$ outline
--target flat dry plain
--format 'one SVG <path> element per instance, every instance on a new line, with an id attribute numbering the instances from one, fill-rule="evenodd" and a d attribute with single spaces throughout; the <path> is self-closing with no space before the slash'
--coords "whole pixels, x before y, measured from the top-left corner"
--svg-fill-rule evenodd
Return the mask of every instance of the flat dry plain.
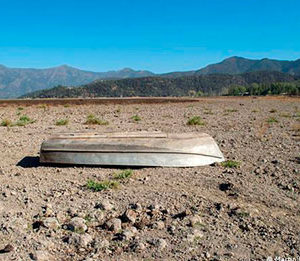
<path id="1" fill-rule="evenodd" d="M 12 104 L 0 106 L 0 120 L 7 119 L 16 122 L 23 114 L 36 121 L 25 126 L 0 127 L 0 260 L 193 260 L 265 260 L 268 256 L 285 258 L 300 257 L 300 169 L 299 165 L 300 99 L 280 97 L 274 98 L 249 98 L 214 98 L 200 99 L 196 102 L 181 102 L 148 104 L 141 101 L 134 104 L 111 103 L 103 104 L 85 104 L 45 105 L 27 103 L 22 107 Z M 56 132 L 75 131 L 160 131 L 168 132 L 205 132 L 213 136 L 227 159 L 239 162 L 241 166 L 234 168 L 219 165 L 189 168 L 148 168 L 134 169 L 131 177 L 118 180 L 119 187 L 96 192 L 88 189 L 86 185 L 88 180 L 98 181 L 115 180 L 115 174 L 121 173 L 121 169 L 94 167 L 76 167 L 40 166 L 38 160 L 40 145 L 47 137 Z M 84 125 L 88 114 L 93 114 L 101 119 L 108 121 L 109 125 Z M 203 118 L 205 126 L 187 126 L 187 119 L 198 115 Z M 68 119 L 69 123 L 64 126 L 55 126 L 58 119 Z M 141 120 L 135 122 L 131 117 L 137 114 Z"/>

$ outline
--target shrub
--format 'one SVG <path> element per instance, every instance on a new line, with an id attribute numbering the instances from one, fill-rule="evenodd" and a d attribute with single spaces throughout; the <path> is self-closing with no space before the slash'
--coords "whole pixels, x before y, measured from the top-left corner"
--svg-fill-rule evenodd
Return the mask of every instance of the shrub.
<path id="1" fill-rule="evenodd" d="M 7 127 L 12 126 L 12 121 L 8 119 L 3 119 L 1 123 L 1 126 L 6 126 Z"/>
<path id="2" fill-rule="evenodd" d="M 91 114 L 89 115 L 88 115 L 87 119 L 85 123 L 85 124 L 90 125 L 107 125 L 109 124 L 108 121 L 102 120 L 96 117 L 95 115 Z"/>
<path id="3" fill-rule="evenodd" d="M 279 121 L 275 118 L 273 117 L 269 117 L 271 118 L 267 119 L 267 122 L 270 123 L 276 123 Z"/>
<path id="4" fill-rule="evenodd" d="M 129 178 L 133 175 L 133 171 L 128 169 L 129 170 L 124 170 L 119 173 L 117 173 L 114 175 L 114 179 L 124 179 Z"/>
<path id="5" fill-rule="evenodd" d="M 86 186 L 87 188 L 97 192 L 100 191 L 110 189 L 116 188 L 120 185 L 119 184 L 117 181 L 113 181 L 107 180 L 101 182 L 97 182 L 90 180 L 88 180 Z"/>
<path id="6" fill-rule="evenodd" d="M 17 122 L 13 123 L 11 120 L 7 119 L 2 120 L 1 125 L 2 126 L 8 126 L 6 127 L 13 126 L 24 126 L 28 124 L 34 123 L 35 121 L 31 119 L 26 115 L 22 115 L 24 116 L 21 116 Z"/>
<path id="7" fill-rule="evenodd" d="M 68 124 L 69 122 L 69 120 L 67 119 L 60 119 L 58 120 L 57 120 L 55 124 L 58 126 L 63 126 Z"/>
<path id="8" fill-rule="evenodd" d="M 204 125 L 204 122 L 203 122 L 201 117 L 199 116 L 195 116 L 190 118 L 189 118 L 187 122 L 187 125 L 202 125 L 200 126 Z"/>
<path id="9" fill-rule="evenodd" d="M 19 120 L 21 121 L 28 122 L 32 120 L 26 115 L 24 115 L 20 117 Z"/>
<path id="10" fill-rule="evenodd" d="M 28 124 L 34 123 L 35 121 L 31 119 L 26 115 L 24 115 L 20 117 L 18 121 L 14 124 L 12 125 L 20 126 L 24 126 Z"/>
<path id="11" fill-rule="evenodd" d="M 140 116 L 136 115 L 135 115 L 130 118 L 135 121 L 137 122 L 142 120 L 141 119 Z"/>
<path id="12" fill-rule="evenodd" d="M 223 162 L 220 164 L 224 167 L 232 168 L 236 168 L 240 166 L 240 162 L 236 161 L 228 160 Z"/>

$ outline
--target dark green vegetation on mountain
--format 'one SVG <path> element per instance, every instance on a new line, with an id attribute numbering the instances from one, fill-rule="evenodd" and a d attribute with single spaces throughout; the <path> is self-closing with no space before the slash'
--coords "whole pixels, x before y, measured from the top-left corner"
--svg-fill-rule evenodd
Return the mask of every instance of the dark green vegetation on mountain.
<path id="1" fill-rule="evenodd" d="M 265 95 L 278 95 L 282 94 L 291 95 L 300 95 L 300 80 L 292 82 L 285 82 L 263 83 L 253 83 L 247 86 L 233 85 L 229 87 L 227 95 L 233 96 L 254 95 L 258 96 Z"/>
<path id="2" fill-rule="evenodd" d="M 39 98 L 49 98 L 53 97 L 60 98 L 87 97 L 123 97 L 144 96 L 148 97 L 155 96 L 200 96 L 204 94 L 207 95 L 226 95 L 232 86 L 252 86 L 252 84 L 264 84 L 267 86 L 272 83 L 279 82 L 285 82 L 296 83 L 297 77 L 292 75 L 279 72 L 253 72 L 236 75 L 222 74 L 200 75 L 189 76 L 173 78 L 153 77 L 148 77 L 132 79 L 97 81 L 91 83 L 80 87 L 70 87 L 58 86 L 51 89 L 39 91 L 24 96 L 22 97 Z"/>

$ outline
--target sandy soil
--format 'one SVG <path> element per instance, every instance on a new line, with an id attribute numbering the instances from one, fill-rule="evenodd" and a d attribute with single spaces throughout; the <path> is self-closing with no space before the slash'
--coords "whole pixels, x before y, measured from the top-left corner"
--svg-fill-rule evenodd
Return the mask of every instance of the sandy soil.
<path id="1" fill-rule="evenodd" d="M 0 260 L 231 260 L 264 260 L 268 257 L 300 257 L 300 148 L 300 99 L 220 98 L 216 99 L 202 99 L 196 103 L 136 104 L 120 105 L 122 104 L 50 106 L 32 105 L 21 109 L 14 105 L 0 106 L 0 120 L 7 119 L 14 121 L 25 114 L 36 121 L 25 126 L 0 127 Z M 219 165 L 191 168 L 150 168 L 134 169 L 132 178 L 121 180 L 118 188 L 97 192 L 86 189 L 87 180 L 101 181 L 109 179 L 122 170 L 105 168 L 41 166 L 38 161 L 41 142 L 53 133 L 78 130 L 121 131 L 159 130 L 169 132 L 205 132 L 213 136 L 227 159 L 240 162 L 240 167 L 230 168 Z M 88 126 L 83 123 L 90 113 L 110 122 L 105 126 Z M 190 126 L 186 124 L 188 118 L 197 115 L 202 116 L 205 126 Z M 67 126 L 55 126 L 57 119 L 70 119 Z M 135 122 L 130 118 L 134 115 L 140 115 L 141 121 Z M 268 122 L 272 117 L 279 122 Z"/>

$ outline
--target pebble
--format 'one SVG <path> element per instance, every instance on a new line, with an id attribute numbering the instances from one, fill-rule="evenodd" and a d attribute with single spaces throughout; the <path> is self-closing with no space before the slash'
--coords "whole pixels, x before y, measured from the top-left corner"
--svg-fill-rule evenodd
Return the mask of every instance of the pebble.
<path id="1" fill-rule="evenodd" d="M 43 223 L 46 228 L 55 230 L 59 228 L 60 226 L 60 225 L 56 218 L 50 217 L 46 218 L 43 222 Z"/>
<path id="2" fill-rule="evenodd" d="M 106 226 L 109 230 L 114 232 L 115 233 L 121 230 L 123 228 L 121 227 L 122 223 L 121 220 L 117 218 L 113 218 L 111 219 L 106 222 Z"/>
<path id="3" fill-rule="evenodd" d="M 159 238 L 161 239 L 154 240 L 154 244 L 158 249 L 163 250 L 167 245 L 167 244 L 166 240 Z"/>
<path id="4" fill-rule="evenodd" d="M 69 237 L 68 242 L 68 243 L 73 245 L 77 248 L 86 248 L 93 240 L 92 236 L 86 233 L 87 234 L 78 234 L 74 233 Z"/>
<path id="5" fill-rule="evenodd" d="M 1 253 L 8 253 L 13 251 L 14 249 L 14 248 L 11 244 L 7 244 L 4 248 L 0 250 Z"/>
<path id="6" fill-rule="evenodd" d="M 73 217 L 75 218 L 72 218 L 69 224 L 69 226 L 70 230 L 80 233 L 82 233 L 86 231 L 87 229 L 86 222 L 83 218 L 77 217 Z"/>
<path id="7" fill-rule="evenodd" d="M 150 205 L 149 208 L 151 210 L 159 210 L 160 208 L 161 207 L 157 204 L 152 204 L 154 205 Z"/>
<path id="8" fill-rule="evenodd" d="M 91 215 L 95 220 L 98 224 L 99 225 L 103 225 L 103 224 L 105 220 L 105 216 L 102 210 L 97 209 L 96 211 L 95 209 L 95 211 L 91 213 Z"/>
<path id="9" fill-rule="evenodd" d="M 189 219 L 189 225 L 193 227 L 199 224 L 201 224 L 202 220 L 201 219 L 198 215 L 193 215 L 195 216 L 190 216 Z"/>
<path id="10" fill-rule="evenodd" d="M 52 205 L 48 204 L 44 207 L 44 216 L 48 217 L 52 215 L 53 213 Z"/>
<path id="11" fill-rule="evenodd" d="M 137 252 L 141 252 L 146 249 L 146 247 L 144 243 L 140 242 L 136 242 L 133 246 L 133 248 L 132 246 L 133 251 Z"/>
<path id="12" fill-rule="evenodd" d="M 202 237 L 204 236 L 202 232 L 196 229 L 191 232 L 193 233 L 188 234 L 187 237 L 187 241 L 192 242 L 198 239 L 204 238 Z"/>
<path id="13" fill-rule="evenodd" d="M 55 260 L 47 251 L 39 250 L 34 253 L 30 254 L 32 260 L 39 261 L 53 261 Z"/>
<path id="14" fill-rule="evenodd" d="M 168 230 L 170 234 L 174 234 L 176 230 L 176 226 L 172 225 L 168 227 Z"/>
<path id="15" fill-rule="evenodd" d="M 165 228 L 165 223 L 162 221 L 158 221 L 154 223 L 153 228 L 155 229 L 157 229 L 161 230 Z"/>
<path id="16" fill-rule="evenodd" d="M 64 212 L 63 211 L 59 211 L 58 213 L 57 211 L 56 217 L 59 223 L 64 223 L 64 222 L 66 218 L 66 216 Z"/>
<path id="17" fill-rule="evenodd" d="M 142 210 L 143 209 L 141 204 L 139 203 L 134 203 L 133 205 L 132 203 L 132 208 L 137 212 L 141 212 Z"/>
<path id="18" fill-rule="evenodd" d="M 108 248 L 110 244 L 108 240 L 106 239 L 97 238 L 97 240 L 96 238 L 93 245 L 95 249 L 103 249 Z"/>
<path id="19" fill-rule="evenodd" d="M 127 209 L 123 215 L 123 218 L 125 222 L 135 223 L 137 215 L 137 214 L 134 210 L 130 209 L 128 209 L 128 211 Z"/>
<path id="20" fill-rule="evenodd" d="M 112 205 L 108 199 L 103 199 L 102 201 L 96 204 L 95 208 L 100 208 L 98 209 L 106 210 L 108 211 L 113 210 L 114 207 L 113 204 Z"/>
<path id="21" fill-rule="evenodd" d="M 130 227 L 132 228 L 125 229 L 122 233 L 122 238 L 125 240 L 129 240 L 134 237 L 137 232 L 137 229 L 134 227 Z"/>

